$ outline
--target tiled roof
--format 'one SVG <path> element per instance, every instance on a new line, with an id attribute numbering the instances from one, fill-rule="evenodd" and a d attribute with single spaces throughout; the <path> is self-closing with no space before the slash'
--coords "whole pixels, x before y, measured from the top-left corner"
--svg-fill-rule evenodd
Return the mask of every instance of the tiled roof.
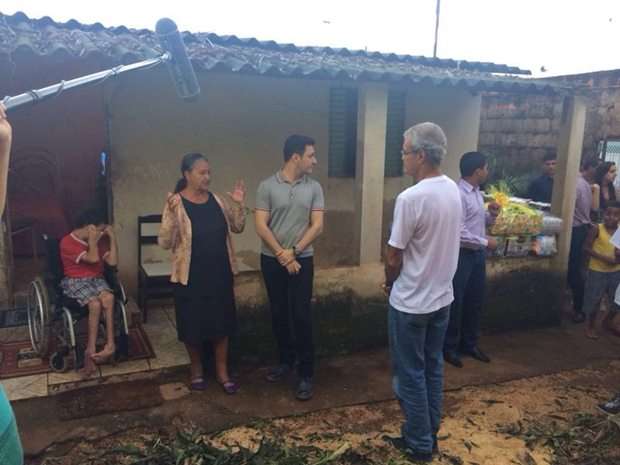
<path id="1" fill-rule="evenodd" d="M 517 74 L 529 74 L 529 71 L 504 65 L 362 51 L 325 47 L 304 47 L 254 39 L 241 39 L 235 36 L 221 36 L 211 33 L 196 33 L 184 32 L 183 37 L 196 70 L 210 70 L 240 73 L 305 78 L 385 81 L 398 82 L 428 82 L 436 85 L 457 86 L 487 91 L 555 92 L 560 87 L 554 82 L 518 78 L 514 76 L 499 76 L 490 73 Z M 99 23 L 85 25 L 73 20 L 60 24 L 47 17 L 31 19 L 21 12 L 10 16 L 0 14 L 0 57 L 26 52 L 38 55 L 66 55 L 79 58 L 98 54 L 117 63 L 127 63 L 154 56 L 161 52 L 155 32 L 145 29 L 137 30 L 124 27 L 107 28 Z"/>

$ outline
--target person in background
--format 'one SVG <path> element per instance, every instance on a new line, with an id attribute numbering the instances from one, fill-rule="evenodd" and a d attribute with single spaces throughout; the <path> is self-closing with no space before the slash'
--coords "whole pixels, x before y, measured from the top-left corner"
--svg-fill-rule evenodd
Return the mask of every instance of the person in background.
<path id="1" fill-rule="evenodd" d="M 551 203 L 554 177 L 557 163 L 556 156 L 554 153 L 548 153 L 543 157 L 542 170 L 542 174 L 531 182 L 528 189 L 528 198 L 537 202 Z"/>
<path id="2" fill-rule="evenodd" d="M 179 340 L 185 344 L 191 363 L 190 388 L 195 391 L 204 391 L 207 387 L 201 356 L 204 343 L 213 343 L 217 381 L 227 394 L 235 394 L 240 387 L 228 376 L 228 338 L 235 333 L 237 324 L 233 282 L 233 277 L 236 272 L 236 264 L 230 232 L 241 233 L 245 226 L 245 187 L 243 181 L 238 181 L 229 195 L 230 202 L 209 190 L 211 176 L 210 165 L 205 156 L 199 153 L 187 153 L 181 161 L 181 177 L 177 183 L 174 193 L 169 195 L 164 207 L 158 241 L 161 247 L 172 252 L 172 271 L 170 280 L 173 284 L 177 334 Z"/>
<path id="3" fill-rule="evenodd" d="M 291 135 L 286 139 L 283 149 L 284 164 L 280 170 L 260 183 L 257 191 L 255 221 L 257 234 L 262 239 L 261 258 L 261 268 L 269 300 L 272 317 L 272 326 L 279 353 L 279 364 L 271 369 L 266 377 L 268 382 L 278 382 L 287 376 L 296 362 L 299 379 L 295 395 L 299 401 L 309 400 L 313 395 L 314 360 L 315 356 L 311 302 L 314 276 L 313 244 L 323 231 L 324 203 L 323 189 L 317 181 L 310 177 L 317 162 L 314 139 L 303 135 Z M 294 328 L 291 335 L 290 320 Z"/>
<path id="4" fill-rule="evenodd" d="M 450 311 L 450 320 L 444 344 L 444 360 L 457 368 L 464 366 L 459 355 L 464 354 L 485 363 L 490 363 L 490 358 L 478 347 L 480 318 L 484 301 L 486 278 L 486 250 L 496 250 L 497 244 L 495 239 L 486 235 L 486 229 L 494 223 L 500 211 L 499 205 L 491 202 L 486 212 L 480 187 L 488 178 L 487 156 L 479 152 L 468 152 L 461 157 L 460 164 L 461 178 L 458 183 L 459 191 L 462 204 L 462 223 L 460 235 L 460 250 L 457 270 L 453 280 L 454 298 Z"/>
<path id="5" fill-rule="evenodd" d="M 577 178 L 576 185 L 576 197 L 568 265 L 567 278 L 568 285 L 572 292 L 574 313 L 573 320 L 577 324 L 585 321 L 585 315 L 583 311 L 584 297 L 584 244 L 591 222 L 591 213 L 593 209 L 593 193 L 598 192 L 592 189 L 596 169 L 599 163 L 599 159 L 589 159 L 583 162 L 581 171 Z"/>
<path id="6" fill-rule="evenodd" d="M 12 409 L 3 387 L 0 382 L 0 464 L 7 465 L 23 465 L 23 451 L 17 428 L 15 417 Z M 7 118 L 4 106 L 0 103 L 0 216 L 5 210 L 8 172 L 12 139 L 12 128 Z"/>
<path id="7" fill-rule="evenodd" d="M 458 265 L 462 209 L 458 186 L 441 172 L 440 164 L 448 149 L 444 131 L 434 123 L 426 122 L 414 126 L 405 131 L 402 152 L 404 173 L 413 177 L 417 184 L 400 193 L 396 200 L 390 237 L 386 253 L 384 290 L 389 296 L 388 330 L 392 369 L 392 385 L 405 417 L 401 430 L 402 437 L 383 437 L 413 461 L 431 462 L 438 451 L 437 435 L 440 427 L 443 397 L 443 354 L 444 339 L 450 318 L 450 305 L 454 299 L 453 280 Z"/>
<path id="8" fill-rule="evenodd" d="M 607 326 L 611 325 L 619 308 L 614 302 L 616 290 L 620 284 L 620 251 L 611 243 L 611 238 L 618 228 L 620 220 L 620 202 L 608 202 L 603 214 L 603 223 L 592 226 L 589 231 L 584 246 L 585 253 L 589 258 L 588 270 L 585 284 L 584 305 L 583 309 L 587 317 L 586 336 L 592 339 L 598 339 L 596 324 L 601 302 L 604 296 L 608 295 L 609 312 L 605 320 Z M 613 328 L 615 333 L 620 328 Z"/>
<path id="9" fill-rule="evenodd" d="M 594 177 L 594 184 L 598 186 L 599 192 L 599 204 L 597 209 L 600 213 L 601 220 L 607 205 L 611 202 L 616 202 L 616 192 L 614 182 L 617 176 L 617 167 L 615 163 L 606 161 L 601 163 L 600 163 L 595 172 Z"/>

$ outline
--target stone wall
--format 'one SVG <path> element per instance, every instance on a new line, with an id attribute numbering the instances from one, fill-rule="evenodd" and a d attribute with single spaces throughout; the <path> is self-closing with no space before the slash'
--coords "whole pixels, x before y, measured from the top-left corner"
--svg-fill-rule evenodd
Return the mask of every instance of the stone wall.
<path id="1" fill-rule="evenodd" d="M 563 108 L 563 95 L 531 95 L 492 93 L 483 94 L 482 103 L 479 142 L 479 149 L 492 157 L 492 180 L 506 179 L 518 193 L 527 186 L 529 180 L 538 174 L 540 164 L 546 153 L 556 153 Z M 560 77 L 556 80 L 575 87 L 575 93 L 584 96 L 587 102 L 587 112 L 583 148 L 583 158 L 594 156 L 598 153 L 598 143 L 606 137 L 620 138 L 620 70 Z"/>

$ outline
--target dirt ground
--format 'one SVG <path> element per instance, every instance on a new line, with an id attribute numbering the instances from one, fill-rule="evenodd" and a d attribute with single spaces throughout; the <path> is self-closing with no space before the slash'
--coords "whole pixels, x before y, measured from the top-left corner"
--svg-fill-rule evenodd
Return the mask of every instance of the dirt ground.
<path id="1" fill-rule="evenodd" d="M 620 464 L 620 421 L 597 412 L 596 405 L 612 395 L 618 387 L 620 362 L 613 362 L 605 369 L 583 369 L 488 386 L 464 388 L 446 393 L 443 424 L 440 433 L 440 454 L 432 463 L 458 465 L 523 465 L 552 464 L 607 465 Z M 383 439 L 383 435 L 398 436 L 402 417 L 398 404 L 394 401 L 383 402 L 325 410 L 305 415 L 258 422 L 208 435 L 193 430 L 190 424 L 171 425 L 167 431 L 133 430 L 93 443 L 84 442 L 62 447 L 62 452 L 53 448 L 28 464 L 63 465 L 160 464 L 177 463 L 185 465 L 220 463 L 275 464 L 327 464 L 394 465 L 408 463 L 406 459 Z M 236 461 L 225 454 L 208 462 L 208 453 L 199 460 L 200 453 L 189 453 L 188 443 L 195 449 L 199 445 L 233 454 L 241 450 L 246 451 L 246 459 Z M 266 443 L 275 444 L 283 451 L 280 459 L 274 461 L 250 458 Z M 179 430 L 186 432 L 184 447 L 173 439 Z"/>

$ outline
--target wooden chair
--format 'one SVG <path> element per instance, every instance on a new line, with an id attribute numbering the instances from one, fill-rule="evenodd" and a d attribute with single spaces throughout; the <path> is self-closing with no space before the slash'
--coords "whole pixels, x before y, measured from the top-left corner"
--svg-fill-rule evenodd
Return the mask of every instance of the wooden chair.
<path id="1" fill-rule="evenodd" d="M 146 324 L 148 313 L 148 301 L 152 298 L 166 298 L 172 296 L 172 284 L 170 283 L 171 265 L 169 259 L 164 261 L 149 261 L 144 259 L 144 250 L 148 247 L 159 247 L 157 243 L 157 238 L 162 218 L 161 214 L 138 216 L 138 304 L 143 314 L 143 320 Z"/>

